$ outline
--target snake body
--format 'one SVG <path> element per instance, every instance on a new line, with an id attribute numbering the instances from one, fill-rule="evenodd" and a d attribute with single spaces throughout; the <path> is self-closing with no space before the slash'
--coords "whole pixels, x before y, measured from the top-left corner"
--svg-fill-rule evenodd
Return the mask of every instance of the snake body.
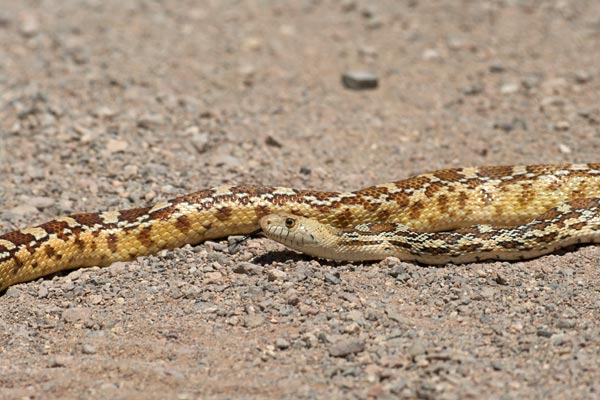
<path id="1" fill-rule="evenodd" d="M 502 166 L 442 170 L 415 176 L 406 180 L 378 185 L 352 192 L 326 192 L 279 187 L 242 185 L 217 187 L 189 194 L 151 206 L 126 210 L 76 214 L 55 219 L 37 226 L 10 232 L 0 236 L 0 291 L 16 283 L 32 280 L 61 270 L 95 265 L 103 266 L 168 249 L 231 235 L 247 234 L 259 228 L 259 220 L 269 214 L 286 213 L 305 217 L 336 228 L 346 228 L 367 223 L 399 223 L 416 232 L 434 232 L 454 230 L 485 223 L 506 226 L 523 225 L 554 207 L 580 199 L 600 198 L 600 164 L 570 164 L 565 165 Z M 438 260 L 452 260 L 442 243 Z M 480 232 L 477 237 L 483 239 L 485 235 Z"/>

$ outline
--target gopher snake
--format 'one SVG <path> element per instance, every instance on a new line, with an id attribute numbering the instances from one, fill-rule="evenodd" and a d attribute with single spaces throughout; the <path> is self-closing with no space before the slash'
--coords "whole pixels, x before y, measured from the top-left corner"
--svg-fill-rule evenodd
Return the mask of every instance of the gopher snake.
<path id="1" fill-rule="evenodd" d="M 278 187 L 254 186 L 221 186 L 189 194 L 148 207 L 117 211 L 78 214 L 57 218 L 41 225 L 0 235 L 0 291 L 12 285 L 71 268 L 96 265 L 105 266 L 120 260 L 126 260 L 168 249 L 230 235 L 247 234 L 257 229 L 261 218 L 270 214 L 285 213 L 306 217 L 334 227 L 349 227 L 366 223 L 400 223 L 415 231 L 437 232 L 459 229 L 477 224 L 491 223 L 504 226 L 524 224 L 554 207 L 579 199 L 600 197 L 600 164 L 574 164 L 570 165 L 504 166 L 443 170 L 416 176 L 400 182 L 381 184 L 353 192 L 325 192 Z M 436 262 L 453 261 L 443 242 L 437 254 Z M 581 209 L 569 210 L 562 218 L 583 216 Z M 541 221 L 538 228 L 543 232 L 553 226 L 550 221 Z M 472 233 L 479 241 L 486 240 L 486 232 Z M 578 225 L 569 225 L 572 233 L 578 234 Z M 467 245 L 462 251 L 473 252 Z"/>

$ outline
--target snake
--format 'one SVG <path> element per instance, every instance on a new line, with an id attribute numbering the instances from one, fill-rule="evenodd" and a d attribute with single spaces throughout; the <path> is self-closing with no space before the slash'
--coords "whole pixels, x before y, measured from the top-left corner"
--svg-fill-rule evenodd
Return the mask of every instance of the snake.
<path id="1" fill-rule="evenodd" d="M 497 226 L 490 224 L 480 224 L 452 231 L 436 232 L 417 232 L 400 223 L 371 222 L 357 225 L 350 228 L 335 228 L 312 219 L 285 213 L 271 214 L 258 221 L 265 236 L 290 248 L 315 257 L 340 261 L 376 261 L 390 257 L 427 264 L 455 264 L 493 260 L 523 260 L 544 255 L 574 244 L 600 242 L 600 198 L 585 198 L 563 203 L 527 223 L 512 227 Z"/>
<path id="2" fill-rule="evenodd" d="M 36 226 L 28 227 L 0 235 L 0 292 L 13 285 L 77 267 L 106 266 L 117 261 L 126 261 L 161 251 L 234 235 L 247 235 L 262 227 L 266 235 L 271 235 L 266 222 L 275 218 L 307 218 L 293 223 L 299 226 L 314 222 L 331 230 L 330 234 L 338 238 L 333 242 L 320 242 L 316 256 L 335 259 L 342 252 L 357 261 L 394 255 L 402 259 L 426 263 L 467 262 L 481 258 L 518 259 L 541 255 L 573 242 L 597 240 L 597 233 L 597 200 L 600 196 L 600 164 L 556 164 L 471 167 L 446 169 L 416 175 L 400 181 L 380 184 L 354 191 L 323 191 L 259 185 L 223 185 L 195 192 L 147 206 L 123 210 L 81 213 L 59 217 Z M 339 239 L 352 246 L 364 246 L 367 235 L 382 243 L 372 256 L 371 251 L 339 249 Z M 405 248 L 392 253 L 386 247 Z M 343 237 L 337 233 L 341 229 L 351 236 Z"/>

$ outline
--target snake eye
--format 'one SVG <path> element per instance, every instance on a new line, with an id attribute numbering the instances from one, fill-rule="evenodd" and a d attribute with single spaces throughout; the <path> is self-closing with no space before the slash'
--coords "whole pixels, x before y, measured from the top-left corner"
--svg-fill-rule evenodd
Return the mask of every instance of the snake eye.
<path id="1" fill-rule="evenodd" d="M 295 224 L 295 220 L 292 218 L 286 218 L 285 221 L 285 226 L 289 229 L 293 228 Z"/>

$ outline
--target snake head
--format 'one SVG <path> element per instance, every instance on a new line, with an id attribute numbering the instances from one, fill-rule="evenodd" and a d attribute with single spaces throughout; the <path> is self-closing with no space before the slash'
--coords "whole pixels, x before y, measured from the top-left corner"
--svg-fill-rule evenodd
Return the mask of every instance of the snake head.
<path id="1" fill-rule="evenodd" d="M 323 229 L 327 229 L 327 226 L 320 223 L 315 220 L 287 213 L 278 213 L 264 216 L 259 221 L 263 234 L 267 237 L 295 250 L 311 254 L 310 249 L 321 244 L 321 239 L 319 234 Z"/>
<path id="2" fill-rule="evenodd" d="M 327 259 L 353 261 L 359 261 L 381 259 L 390 254 L 389 249 L 374 251 L 373 243 L 363 238 L 363 246 L 352 245 L 356 240 L 349 240 L 353 243 L 347 244 L 348 240 L 341 240 L 340 236 L 346 234 L 345 231 L 320 222 L 315 219 L 298 216 L 287 213 L 278 213 L 262 217 L 259 222 L 263 234 L 267 237 L 282 244 L 291 249 L 313 256 Z M 380 247 L 381 240 L 376 240 L 375 246 Z"/>

